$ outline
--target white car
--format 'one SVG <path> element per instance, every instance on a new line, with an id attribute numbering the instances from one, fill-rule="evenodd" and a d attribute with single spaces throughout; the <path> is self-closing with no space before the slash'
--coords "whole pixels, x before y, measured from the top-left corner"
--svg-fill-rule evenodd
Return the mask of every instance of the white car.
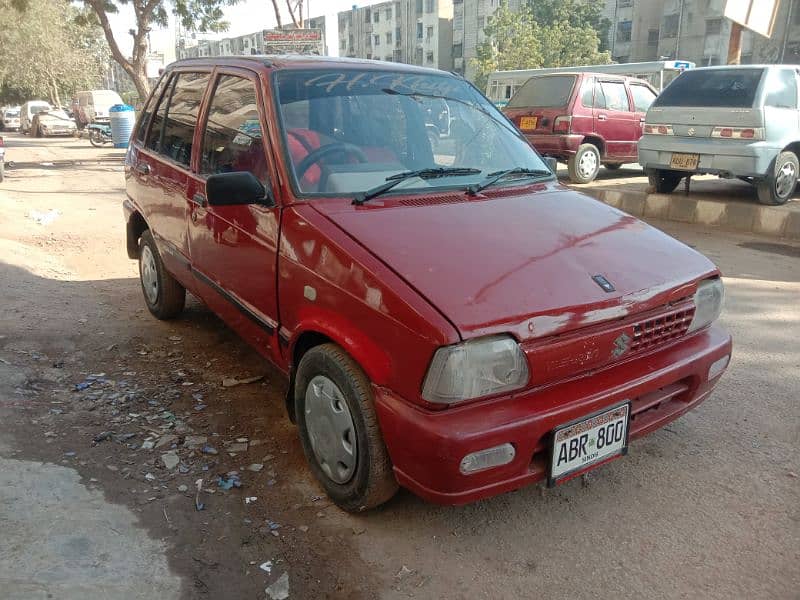
<path id="1" fill-rule="evenodd" d="M 67 115 L 66 111 L 56 109 L 37 113 L 33 118 L 31 128 L 32 134 L 36 137 L 46 137 L 58 135 L 74 135 L 77 130 L 77 126 L 74 120 Z"/>
<path id="2" fill-rule="evenodd" d="M 20 106 L 15 107 L 5 107 L 0 114 L 0 130 L 7 131 L 11 130 L 15 131 L 19 129 L 20 125 Z"/>

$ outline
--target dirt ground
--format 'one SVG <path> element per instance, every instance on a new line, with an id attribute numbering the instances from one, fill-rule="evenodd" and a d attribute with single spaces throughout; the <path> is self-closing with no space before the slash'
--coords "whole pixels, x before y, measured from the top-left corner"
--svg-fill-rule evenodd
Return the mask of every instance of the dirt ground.
<path id="1" fill-rule="evenodd" d="M 731 368 L 713 398 L 672 425 L 632 445 L 629 456 L 551 491 L 537 486 L 457 509 L 430 505 L 404 491 L 385 506 L 366 515 L 350 516 L 331 505 L 306 469 L 299 440 L 283 409 L 284 378 L 202 305 L 191 298 L 183 315 L 173 322 L 158 322 L 144 309 L 135 263 L 127 259 L 124 247 L 122 151 L 92 148 L 84 139 L 40 140 L 7 134 L 8 159 L 15 161 L 0 189 L 0 457 L 7 462 L 0 485 L 22 489 L 34 479 L 56 491 L 62 479 L 49 465 L 76 472 L 74 484 L 129 515 L 148 540 L 148 553 L 166 562 L 165 572 L 141 570 L 141 594 L 94 595 L 90 568 L 83 574 L 83 597 L 154 597 L 209 598 L 266 598 L 265 587 L 289 580 L 289 598 L 487 598 L 799 598 L 800 558 L 800 246 L 773 240 L 660 223 L 656 224 L 717 260 L 727 277 L 727 303 L 723 321 L 734 335 L 735 353 Z M 33 534 L 46 538 L 55 521 L 82 519 L 74 504 L 83 496 L 66 496 L 12 528 L 17 513 L 10 501 L 0 504 L 0 532 L 12 542 L 13 552 L 0 550 L 0 589 L 26 589 L 44 579 L 57 589 L 58 576 L 31 568 L 13 578 L 16 561 L 25 561 Z M 113 526 L 114 512 L 102 536 L 119 536 L 121 547 L 143 544 L 132 532 Z M 256 382 L 225 388 L 223 379 L 264 376 Z M 223 490 L 232 473 L 236 470 L 243 487 Z M 115 550 L 91 558 L 97 564 L 110 561 Z M 180 578 L 175 592 L 166 576 Z M 27 499 L 18 493 L 13 499 L 22 507 Z"/>

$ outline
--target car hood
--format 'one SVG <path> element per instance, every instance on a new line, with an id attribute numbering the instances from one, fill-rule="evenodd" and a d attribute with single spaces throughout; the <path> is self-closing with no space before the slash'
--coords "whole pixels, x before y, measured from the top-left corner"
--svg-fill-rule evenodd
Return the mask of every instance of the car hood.
<path id="1" fill-rule="evenodd" d="M 47 122 L 51 122 L 61 124 L 68 124 L 73 122 L 67 114 L 61 111 L 50 111 L 45 113 L 39 113 L 38 117 L 40 121 Z"/>
<path id="2" fill-rule="evenodd" d="M 472 198 L 460 192 L 412 198 L 383 197 L 357 207 L 338 201 L 318 201 L 312 205 L 396 272 L 449 319 L 463 338 L 508 331 L 520 339 L 542 337 L 649 310 L 692 294 L 698 279 L 717 273 L 716 268 L 707 258 L 660 231 L 616 209 L 558 184 L 542 184 L 525 188 L 495 190 L 490 196 Z M 607 293 L 592 277 L 601 274 L 615 289 Z"/>

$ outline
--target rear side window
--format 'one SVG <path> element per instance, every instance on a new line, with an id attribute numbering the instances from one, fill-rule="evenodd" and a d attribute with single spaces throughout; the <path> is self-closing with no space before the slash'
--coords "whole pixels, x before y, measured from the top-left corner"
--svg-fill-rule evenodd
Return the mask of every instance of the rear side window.
<path id="1" fill-rule="evenodd" d="M 569 102 L 572 90 L 575 84 L 576 76 L 572 75 L 558 75 L 531 78 L 517 91 L 508 103 L 508 108 L 526 108 L 530 107 L 545 108 L 558 108 L 566 106 Z"/>
<path id="2" fill-rule="evenodd" d="M 767 86 L 767 95 L 765 105 L 778 108 L 786 108 L 793 109 L 797 108 L 797 85 L 795 73 L 791 70 L 781 69 L 771 73 L 768 79 Z"/>
<path id="3" fill-rule="evenodd" d="M 145 106 L 139 121 L 139 127 L 137 131 L 136 138 L 140 143 L 144 141 L 148 126 L 148 123 L 158 101 L 164 89 L 168 77 L 164 76 L 160 80 L 155 90 L 151 95 L 149 100 Z"/>
<path id="4" fill-rule="evenodd" d="M 635 112 L 646 112 L 652 104 L 656 98 L 656 94 L 648 87 L 641 85 L 631 85 L 630 87 L 634 105 Z"/>
<path id="5" fill-rule="evenodd" d="M 256 88 L 252 80 L 240 77 L 223 75 L 218 80 L 210 106 L 203 141 L 200 172 L 204 174 L 245 171 L 251 172 L 263 182 L 267 182 L 267 167 L 262 130 L 259 117 Z"/>
<path id="6" fill-rule="evenodd" d="M 174 76 L 168 82 L 166 89 L 157 105 L 154 115 L 152 117 L 152 124 L 146 138 L 145 146 L 149 149 L 156 152 L 160 151 L 161 139 L 166 112 L 169 101 L 174 89 L 175 82 L 178 77 Z"/>
<path id="7" fill-rule="evenodd" d="M 759 68 L 738 68 L 730 69 L 688 70 L 675 79 L 658 97 L 653 105 L 659 107 L 671 106 L 682 107 L 715 107 L 752 108 L 764 70 Z"/>
<path id="8" fill-rule="evenodd" d="M 200 106 L 210 78 L 210 73 L 179 73 L 167 110 L 164 121 L 160 152 L 176 162 L 183 165 L 188 166 L 191 160 L 192 142 Z"/>
<path id="9" fill-rule="evenodd" d="M 605 108 L 609 110 L 618 111 L 630 111 L 629 102 L 624 82 L 613 82 L 605 81 L 600 83 L 605 99 Z"/>

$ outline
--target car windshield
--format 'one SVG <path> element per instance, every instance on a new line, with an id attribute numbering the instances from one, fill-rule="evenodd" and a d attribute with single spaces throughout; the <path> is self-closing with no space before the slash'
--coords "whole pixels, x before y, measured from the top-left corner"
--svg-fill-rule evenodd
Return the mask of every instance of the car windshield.
<path id="1" fill-rule="evenodd" d="M 508 103 L 508 108 L 526 108 L 530 107 L 545 108 L 559 108 L 567 105 L 576 79 L 575 75 L 555 75 L 553 76 L 533 77 L 526 82 L 513 96 Z"/>
<path id="2" fill-rule="evenodd" d="M 8 117 L 12 118 L 17 117 L 21 114 L 19 109 L 15 109 L 13 110 L 9 110 L 5 111 L 5 116 Z"/>
<path id="3" fill-rule="evenodd" d="M 667 86 L 652 105 L 656 107 L 716 107 L 751 108 L 764 70 L 759 68 L 737 68 L 735 69 L 705 69 L 689 70 L 683 73 Z"/>
<path id="4" fill-rule="evenodd" d="M 47 111 L 51 110 L 51 107 L 48 105 L 31 105 L 29 109 L 30 113 L 32 114 L 36 114 Z"/>
<path id="5" fill-rule="evenodd" d="M 286 70 L 276 72 L 276 93 L 284 145 L 297 190 L 301 194 L 315 196 L 353 195 L 386 183 L 388 176 L 428 169 L 445 169 L 432 178 L 409 177 L 395 186 L 391 193 L 465 187 L 483 181 L 489 173 L 517 167 L 540 171 L 548 168 L 505 117 L 466 81 L 449 75 L 429 73 L 346 69 L 328 70 Z M 519 185 L 519 178 L 506 178 L 499 185 Z"/>

